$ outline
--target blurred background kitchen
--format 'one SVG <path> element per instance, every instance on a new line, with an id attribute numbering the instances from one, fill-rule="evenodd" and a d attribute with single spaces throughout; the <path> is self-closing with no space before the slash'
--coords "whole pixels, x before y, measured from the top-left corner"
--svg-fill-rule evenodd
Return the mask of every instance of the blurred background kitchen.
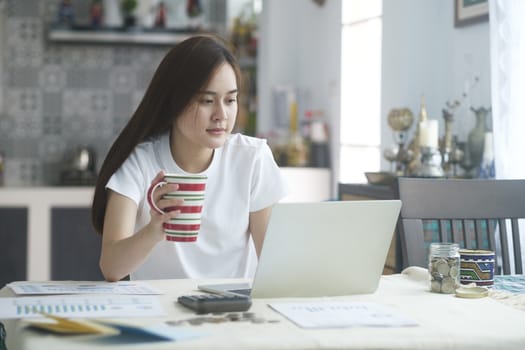
<path id="1" fill-rule="evenodd" d="M 0 146 L 4 186 L 90 185 L 110 144 L 136 107 L 161 57 L 175 42 L 197 30 L 215 31 L 236 43 L 245 75 L 242 105 L 237 131 L 269 138 L 277 159 L 282 166 L 329 168 L 332 197 L 338 182 L 366 182 L 365 173 L 393 169 L 382 153 L 396 144 L 395 135 L 387 123 L 387 115 L 392 108 L 407 107 L 418 117 L 421 96 L 425 96 L 427 114 L 440 122 L 440 134 L 445 133 L 442 112 L 447 102 L 461 98 L 468 89 L 468 98 L 456 113 L 453 133 L 461 142 L 475 125 L 475 116 L 469 106 L 490 108 L 490 62 L 488 20 L 461 28 L 454 25 L 454 1 L 424 0 L 367 1 L 351 0 L 180 0 L 102 1 L 80 0 L 0 0 Z M 124 5 L 129 6 L 136 22 L 127 25 Z"/>
<path id="2" fill-rule="evenodd" d="M 136 108 L 158 63 L 173 44 L 198 31 L 214 31 L 233 41 L 244 72 L 237 131 L 266 138 L 292 187 L 292 196 L 286 200 L 307 201 L 341 198 L 340 185 L 348 185 L 349 198 L 390 198 L 393 194 L 389 186 L 370 187 L 367 183 L 384 184 L 395 175 L 417 175 L 420 159 L 418 134 L 425 132 L 432 156 L 423 170 L 439 170 L 438 176 L 479 177 L 486 173 L 480 172 L 487 132 L 492 133 L 490 25 L 488 19 L 488 1 L 426 0 L 201 0 L 0 0 L 0 232 L 5 243 L 0 258 L 0 283 L 18 279 L 100 279 L 98 268 L 99 240 L 90 227 L 89 210 L 95 176 L 110 145 Z M 420 122 L 428 119 L 437 126 L 435 135 L 420 129 Z"/>
<path id="3" fill-rule="evenodd" d="M 98 167 L 114 138 L 130 117 L 142 96 L 159 61 L 173 44 L 200 29 L 215 31 L 232 36 L 231 29 L 226 31 L 227 9 L 231 11 L 230 20 L 234 20 L 234 13 L 245 21 L 254 21 L 255 17 L 250 3 L 238 1 L 228 9 L 225 1 L 128 1 L 54 0 L 38 1 L 25 0 L 21 1 L 2 1 L 1 38 L 2 68 L 0 146 L 4 161 L 4 186 L 93 185 Z M 135 19 L 133 23 L 127 23 L 126 8 Z"/>

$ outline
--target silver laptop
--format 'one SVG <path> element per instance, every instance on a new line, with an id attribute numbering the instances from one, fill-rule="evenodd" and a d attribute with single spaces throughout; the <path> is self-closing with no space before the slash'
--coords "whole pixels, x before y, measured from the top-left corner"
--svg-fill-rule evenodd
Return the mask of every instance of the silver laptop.
<path id="1" fill-rule="evenodd" d="M 334 201 L 310 203 L 277 203 L 273 209 L 256 272 L 252 284 L 221 284 L 199 285 L 200 290 L 213 293 L 249 295 L 254 298 L 301 297 L 317 297 L 373 293 L 377 289 L 401 207 L 401 200 L 371 200 L 369 201 Z"/>

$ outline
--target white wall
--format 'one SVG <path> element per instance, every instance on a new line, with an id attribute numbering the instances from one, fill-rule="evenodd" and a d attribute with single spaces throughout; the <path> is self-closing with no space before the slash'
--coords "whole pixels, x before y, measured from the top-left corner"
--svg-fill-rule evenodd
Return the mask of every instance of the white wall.
<path id="1" fill-rule="evenodd" d="M 261 17 L 260 42 L 258 60 L 258 88 L 259 98 L 258 129 L 262 132 L 266 132 L 272 128 L 273 123 L 271 91 L 274 86 L 283 85 L 290 85 L 300 88 L 309 88 L 312 92 L 312 107 L 323 109 L 331 115 L 332 109 L 329 100 L 336 96 L 338 100 L 340 76 L 340 0 L 328 1 L 321 8 L 312 1 L 296 0 L 264 0 Z"/>
<path id="2" fill-rule="evenodd" d="M 454 29 L 454 1 L 432 0 L 383 0 L 383 36 L 382 103 L 381 111 L 383 148 L 390 146 L 393 141 L 392 133 L 387 124 L 386 117 L 390 109 L 403 106 L 409 107 L 417 116 L 421 95 L 425 94 L 428 116 L 440 120 L 440 130 L 443 134 L 442 110 L 447 100 L 460 98 L 467 80 L 479 75 L 480 81 L 463 107 L 457 114 L 452 130 L 463 140 L 474 124 L 474 116 L 468 112 L 468 105 L 490 107 L 490 80 L 489 23 L 485 22 Z M 258 94 L 259 98 L 257 128 L 263 134 L 273 127 L 271 88 L 276 85 L 288 84 L 312 89 L 312 107 L 324 109 L 331 120 L 333 130 L 339 130 L 340 100 L 340 78 L 341 0 L 328 0 L 322 8 L 312 1 L 300 0 L 264 0 L 260 23 L 260 42 L 258 60 Z M 338 169 L 338 140 L 332 139 L 333 168 Z M 388 169 L 388 163 L 382 158 L 381 168 Z"/>
<path id="3" fill-rule="evenodd" d="M 454 1 L 430 0 L 392 0 L 383 2 L 383 51 L 382 114 L 383 120 L 382 139 L 383 149 L 393 144 L 392 133 L 387 124 L 386 117 L 390 109 L 403 106 L 409 107 L 417 117 L 419 111 L 420 97 L 424 93 L 429 117 L 440 121 L 440 136 L 444 131 L 442 111 L 447 101 L 460 98 L 465 89 L 466 81 L 472 81 L 476 75 L 480 80 L 455 116 L 452 133 L 457 133 L 460 140 L 464 140 L 468 132 L 474 125 L 475 119 L 468 106 L 490 106 L 490 78 L 489 23 L 485 22 L 465 27 L 454 28 Z M 382 158 L 382 169 L 388 169 L 388 163 Z"/>
<path id="4" fill-rule="evenodd" d="M 265 133 L 273 129 L 274 121 L 272 99 L 272 88 L 276 86 L 289 85 L 301 89 L 305 88 L 311 90 L 311 108 L 320 109 L 331 119 L 332 127 L 337 131 L 339 126 L 340 102 L 339 98 L 340 82 L 341 0 L 327 0 L 324 6 L 319 6 L 312 1 L 298 0 L 264 0 L 260 20 L 257 89 L 258 87 L 258 101 L 257 128 L 259 133 Z M 334 146 L 339 141 L 332 138 L 331 150 L 338 150 Z M 334 162 L 339 156 L 332 151 L 333 164 L 338 168 Z"/>
<path id="5" fill-rule="evenodd" d="M 394 141 L 391 130 L 388 126 L 386 117 L 392 108 L 409 107 L 417 117 L 421 95 L 425 94 L 427 109 L 430 117 L 435 118 L 440 109 L 439 104 L 434 102 L 435 98 L 438 102 L 444 98 L 440 97 L 436 99 L 436 95 L 441 93 L 443 76 L 449 55 L 438 53 L 443 51 L 442 44 L 444 40 L 443 33 L 439 30 L 443 16 L 436 8 L 435 0 L 418 1 L 408 0 L 396 0 L 394 1 L 383 1 L 382 92 L 381 112 L 382 122 L 382 142 L 383 148 L 390 146 Z M 385 165 L 382 164 L 382 168 L 387 169 Z"/>
<path id="6" fill-rule="evenodd" d="M 449 28 L 450 41 L 454 55 L 451 63 L 452 71 L 451 77 L 454 90 L 456 96 L 460 94 L 466 80 L 474 76 L 479 76 L 480 80 L 477 86 L 472 90 L 470 95 L 466 102 L 467 107 L 471 106 L 478 107 L 482 106 L 487 107 L 491 107 L 491 93 L 490 26 L 488 21 L 483 23 L 461 28 Z M 456 129 L 461 139 L 465 139 L 468 133 L 474 126 L 475 122 L 475 118 L 468 108 L 464 108 L 458 115 Z M 449 9 L 449 13 L 452 18 L 453 15 L 453 9 Z"/>

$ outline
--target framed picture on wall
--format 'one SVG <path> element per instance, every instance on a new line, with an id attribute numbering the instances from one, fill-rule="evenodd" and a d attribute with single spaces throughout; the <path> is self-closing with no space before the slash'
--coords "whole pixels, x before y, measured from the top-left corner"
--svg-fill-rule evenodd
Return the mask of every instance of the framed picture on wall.
<path id="1" fill-rule="evenodd" d="M 454 27 L 460 27 L 476 23 L 485 21 L 488 19 L 489 13 L 488 0 L 455 0 L 455 16 Z"/>

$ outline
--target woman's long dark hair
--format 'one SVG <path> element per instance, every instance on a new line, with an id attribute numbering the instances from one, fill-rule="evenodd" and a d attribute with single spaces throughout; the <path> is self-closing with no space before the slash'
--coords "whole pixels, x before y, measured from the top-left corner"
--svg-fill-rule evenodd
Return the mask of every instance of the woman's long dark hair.
<path id="1" fill-rule="evenodd" d="M 157 68 L 141 102 L 127 124 L 112 145 L 102 165 L 97 180 L 92 207 L 92 222 L 95 229 L 101 235 L 103 231 L 104 219 L 107 202 L 107 192 L 105 187 L 110 178 L 129 156 L 137 145 L 151 137 L 169 130 L 175 120 L 193 100 L 196 95 L 209 81 L 212 75 L 222 63 L 229 63 L 235 71 L 238 91 L 240 88 L 240 71 L 238 63 L 227 42 L 217 36 L 205 34 L 191 37 L 173 47 L 166 55 Z"/>

